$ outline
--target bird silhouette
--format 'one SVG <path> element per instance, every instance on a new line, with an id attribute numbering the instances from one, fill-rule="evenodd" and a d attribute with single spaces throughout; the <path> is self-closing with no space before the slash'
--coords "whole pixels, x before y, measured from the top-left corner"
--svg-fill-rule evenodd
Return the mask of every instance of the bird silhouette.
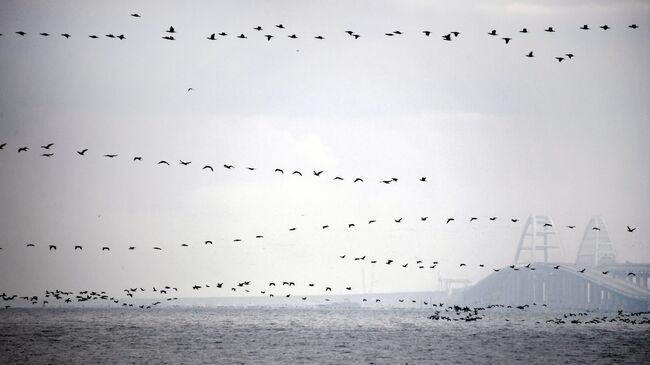
<path id="1" fill-rule="evenodd" d="M 552 227 L 554 226 L 550 223 L 546 223 L 542 226 L 545 227 Z"/>
<path id="2" fill-rule="evenodd" d="M 566 53 L 568 54 L 564 54 L 570 59 L 572 59 L 574 56 L 574 54 L 570 53 Z"/>
<path id="3" fill-rule="evenodd" d="M 570 229 L 574 229 L 575 227 L 575 225 L 567 225 L 566 227 Z"/>
<path id="4" fill-rule="evenodd" d="M 160 247 L 154 246 L 153 249 L 156 250 L 162 250 Z"/>
<path id="5" fill-rule="evenodd" d="M 285 29 L 284 25 L 282 24 L 278 24 L 274 26 L 278 28 L 281 29 Z"/>
<path id="6" fill-rule="evenodd" d="M 235 166 L 231 165 L 224 164 L 223 167 L 227 169 L 231 169 Z"/>
<path id="7" fill-rule="evenodd" d="M 633 272 L 630 272 L 626 275 L 629 276 L 635 276 L 637 275 Z"/>
<path id="8" fill-rule="evenodd" d="M 393 220 L 397 223 L 400 223 L 402 220 L 402 218 L 398 218 L 400 219 L 395 219 Z"/>
<path id="9" fill-rule="evenodd" d="M 549 27 L 543 31 L 548 32 L 554 32 L 556 31 L 552 28 L 554 27 Z"/>
<path id="10" fill-rule="evenodd" d="M 244 39 L 248 38 L 243 34 L 239 34 L 241 35 L 237 36 L 237 38 Z"/>
<path id="11" fill-rule="evenodd" d="M 609 27 L 609 26 L 605 24 L 606 25 L 600 26 L 601 29 L 606 30 L 611 29 L 611 27 Z"/>
<path id="12" fill-rule="evenodd" d="M 55 154 L 53 153 L 44 153 L 46 154 L 41 154 L 42 157 L 48 157 L 48 158 L 53 156 Z"/>
<path id="13" fill-rule="evenodd" d="M 203 243 L 212 245 L 214 243 L 210 240 L 207 240 Z"/>
<path id="14" fill-rule="evenodd" d="M 19 31 L 15 32 L 15 33 L 21 36 L 25 36 L 27 33 L 23 31 Z"/>
<path id="15" fill-rule="evenodd" d="M 119 34 L 121 35 L 117 36 L 118 39 L 123 40 L 127 38 L 122 34 Z"/>
<path id="16" fill-rule="evenodd" d="M 430 37 L 431 31 L 426 30 L 421 32 L 424 34 L 426 34 L 424 35 L 428 37 L 429 35 Z"/>
<path id="17" fill-rule="evenodd" d="M 0 145 L 0 150 L 4 149 L 4 147 L 5 147 L 7 143 L 3 143 L 1 144 Z"/>
<path id="18" fill-rule="evenodd" d="M 55 143 L 50 143 L 48 144 L 40 147 L 43 149 L 49 150 L 54 144 Z"/>
<path id="19" fill-rule="evenodd" d="M 558 62 L 561 62 L 565 59 L 562 57 L 556 57 L 554 58 L 558 60 Z"/>
<path id="20" fill-rule="evenodd" d="M 470 219 L 470 223 L 471 222 L 479 219 L 476 217 L 471 217 Z"/>
<path id="21" fill-rule="evenodd" d="M 584 273 L 586 269 L 587 268 L 583 268 L 583 269 L 577 271 L 580 273 Z"/>
<path id="22" fill-rule="evenodd" d="M 136 249 L 135 248 L 135 246 L 131 246 L 127 249 L 132 250 Z"/>
<path id="23" fill-rule="evenodd" d="M 341 177 L 337 176 L 332 180 L 345 180 Z"/>
<path id="24" fill-rule="evenodd" d="M 319 40 L 323 40 L 325 38 L 323 36 L 319 35 L 317 36 L 314 37 L 314 38 Z"/>
<path id="25" fill-rule="evenodd" d="M 590 30 L 589 26 L 586 24 L 581 27 L 578 29 L 585 30 Z"/>
<path id="26" fill-rule="evenodd" d="M 501 38 L 505 41 L 505 45 L 506 43 L 507 45 L 512 38 L 506 37 Z"/>
<path id="27" fill-rule="evenodd" d="M 408 264 L 408 263 L 401 265 L 403 268 L 407 268 Z"/>
<path id="28" fill-rule="evenodd" d="M 592 230 L 600 231 L 601 229 L 597 227 L 592 227 Z"/>
<path id="29" fill-rule="evenodd" d="M 47 33 L 38 33 L 42 36 L 49 36 L 49 34 Z"/>
<path id="30" fill-rule="evenodd" d="M 35 244 L 31 243 L 29 243 L 25 245 L 27 246 L 25 247 L 35 247 Z"/>
<path id="31" fill-rule="evenodd" d="M 422 182 L 426 182 L 427 180 L 426 179 L 428 178 L 424 177 L 421 177 L 419 181 Z"/>
<path id="32" fill-rule="evenodd" d="M 447 218 L 446 223 L 447 224 L 450 222 L 456 220 L 453 218 Z"/>
<path id="33" fill-rule="evenodd" d="M 129 14 L 133 17 L 134 17 L 138 18 L 141 17 L 139 14 L 135 13 L 131 14 Z"/>
<path id="34" fill-rule="evenodd" d="M 553 268 L 556 270 L 560 268 L 560 265 L 555 265 Z"/>
<path id="35" fill-rule="evenodd" d="M 64 37 L 67 39 L 70 38 L 70 34 L 64 33 L 60 35 Z"/>
<path id="36" fill-rule="evenodd" d="M 271 35 L 268 35 L 268 34 L 264 36 L 268 39 L 266 40 L 269 41 L 275 36 Z"/>
<path id="37" fill-rule="evenodd" d="M 254 30 L 261 31 L 262 29 L 262 27 L 260 26 L 256 26 L 258 27 L 253 28 Z"/>
<path id="38" fill-rule="evenodd" d="M 118 156 L 117 154 L 105 154 L 104 157 L 110 158 L 114 158 Z"/>
<path id="39" fill-rule="evenodd" d="M 359 178 L 354 178 L 356 179 L 352 182 L 354 183 L 359 182 L 363 182 L 363 179 Z"/>
<path id="40" fill-rule="evenodd" d="M 293 35 L 289 35 L 288 37 L 293 39 L 297 39 L 298 38 L 296 34 L 291 34 Z"/>
<path id="41" fill-rule="evenodd" d="M 296 170 L 297 171 L 292 172 L 292 176 L 293 174 L 297 174 L 301 176 L 302 176 L 302 173 Z"/>
<path id="42" fill-rule="evenodd" d="M 313 171 L 313 173 L 315 176 L 319 176 L 324 172 L 322 171 L 317 171 L 319 172 Z"/>
<path id="43" fill-rule="evenodd" d="M 284 174 L 284 171 L 281 169 L 277 168 L 273 171 L 276 172 L 281 172 L 279 173 Z"/>
<path id="44" fill-rule="evenodd" d="M 452 40 L 451 38 L 451 34 L 447 34 L 442 36 L 443 40 L 447 41 L 451 41 Z"/>
<path id="45" fill-rule="evenodd" d="M 228 34 L 224 32 L 220 32 L 219 34 L 218 32 L 218 35 L 223 36 L 227 36 Z"/>
<path id="46" fill-rule="evenodd" d="M 350 223 L 349 225 L 348 223 L 348 228 L 356 227 L 355 226 L 355 224 L 354 223 Z"/>
<path id="47" fill-rule="evenodd" d="M 56 250 L 57 248 L 57 246 L 55 245 L 49 245 L 49 250 Z"/>
<path id="48" fill-rule="evenodd" d="M 169 26 L 171 27 L 167 30 L 165 31 L 168 33 L 176 33 L 176 32 L 173 26 Z"/>
<path id="49" fill-rule="evenodd" d="M 528 32 L 527 28 L 524 28 L 519 31 L 521 33 L 528 33 Z"/>
<path id="50" fill-rule="evenodd" d="M 635 228 L 631 228 L 628 224 L 627 229 L 627 231 L 630 232 L 634 232 L 636 230 L 636 226 Z"/>
<path id="51" fill-rule="evenodd" d="M 420 217 L 421 221 L 426 221 L 428 218 L 429 217 Z"/>
<path id="52" fill-rule="evenodd" d="M 389 265 L 393 262 L 395 261 L 391 259 L 388 259 L 386 263 L 386 265 Z"/>
<path id="53" fill-rule="evenodd" d="M 602 271 L 603 276 L 604 275 L 607 275 L 608 273 L 608 271 Z"/>
<path id="54" fill-rule="evenodd" d="M 85 154 L 88 150 L 87 148 L 85 149 L 84 149 L 80 151 L 76 151 L 79 155 L 84 156 Z"/>
<path id="55" fill-rule="evenodd" d="M 628 26 L 628 27 L 632 29 L 636 29 L 639 27 L 635 24 L 632 24 Z"/>
<path id="56" fill-rule="evenodd" d="M 214 33 L 213 32 L 210 36 L 206 37 L 206 39 L 211 40 L 216 40 L 215 36 L 217 35 Z"/>
<path id="57" fill-rule="evenodd" d="M 213 173 L 214 171 L 214 170 L 210 165 L 206 165 L 201 169 L 208 169 L 212 171 Z"/>
<path id="58" fill-rule="evenodd" d="M 106 37 L 110 38 L 114 38 L 116 37 L 112 34 L 108 34 L 107 36 L 106 34 Z"/>
<path id="59" fill-rule="evenodd" d="M 496 36 L 498 35 L 496 31 L 497 30 L 490 30 L 492 31 L 488 32 L 488 35 Z"/>
<path id="60" fill-rule="evenodd" d="M 180 160 L 179 159 L 179 163 L 184 166 L 186 166 L 192 163 L 190 162 L 192 161 L 187 161 L 187 162 Z"/>
<path id="61" fill-rule="evenodd" d="M 188 247 L 189 245 L 184 243 L 180 245 L 182 246 L 180 247 Z"/>
<path id="62" fill-rule="evenodd" d="M 164 160 L 162 160 L 157 163 L 158 165 L 163 164 L 165 164 L 169 166 L 170 164 L 166 161 Z"/>
<path id="63" fill-rule="evenodd" d="M 374 223 L 377 221 L 375 220 L 369 220 L 368 224 Z"/>
<path id="64" fill-rule="evenodd" d="M 533 52 L 534 51 L 530 51 L 526 56 L 527 57 L 532 57 L 530 58 L 534 57 Z"/>
<path id="65" fill-rule="evenodd" d="M 329 225 L 326 225 L 322 226 L 322 229 L 326 229 L 329 228 Z"/>
<path id="66" fill-rule="evenodd" d="M 491 221 L 494 221 L 498 218 L 496 217 L 489 217 L 490 222 Z"/>
<path id="67" fill-rule="evenodd" d="M 133 161 L 142 161 L 142 157 L 138 156 L 137 156 L 133 158 Z"/>
<path id="68" fill-rule="evenodd" d="M 176 39 L 172 36 L 163 36 L 162 38 L 166 40 L 170 40 L 172 41 Z"/>
<path id="69" fill-rule="evenodd" d="M 105 246 L 100 250 L 105 251 L 110 251 L 110 248 Z"/>
<path id="70" fill-rule="evenodd" d="M 460 32 L 456 31 L 451 31 L 453 32 L 449 32 L 453 35 L 455 36 L 453 37 L 458 37 L 460 34 Z"/>

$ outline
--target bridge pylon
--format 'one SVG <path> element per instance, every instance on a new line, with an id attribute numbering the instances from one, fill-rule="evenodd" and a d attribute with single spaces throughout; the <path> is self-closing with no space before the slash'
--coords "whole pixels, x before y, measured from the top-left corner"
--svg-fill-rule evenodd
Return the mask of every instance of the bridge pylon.
<path id="1" fill-rule="evenodd" d="M 514 260 L 514 264 L 541 262 L 548 263 L 548 251 L 554 249 L 560 248 L 559 243 L 559 236 L 551 217 L 540 215 L 530 215 L 525 224 L 524 229 L 520 238 Z"/>
<path id="2" fill-rule="evenodd" d="M 610 265 L 616 263 L 616 254 L 611 240 L 604 222 L 601 216 L 593 216 L 590 220 L 585 229 L 576 260 L 576 265 L 580 265 L 588 267 L 596 267 L 602 265 Z"/>

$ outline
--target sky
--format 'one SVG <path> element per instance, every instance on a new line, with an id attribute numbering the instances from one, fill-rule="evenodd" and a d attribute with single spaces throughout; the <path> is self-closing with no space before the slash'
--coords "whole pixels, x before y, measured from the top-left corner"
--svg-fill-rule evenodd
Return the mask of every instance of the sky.
<path id="1" fill-rule="evenodd" d="M 645 1 L 466 1 L 441 2 L 411 1 L 198 1 L 188 4 L 169 1 L 1 1 L 0 6 L 0 142 L 0 159 L 0 291 L 38 293 L 46 289 L 119 291 L 126 287 L 170 284 L 187 289 L 196 283 L 289 281 L 319 283 L 321 289 L 299 288 L 319 294 L 325 284 L 340 294 L 350 285 L 355 293 L 437 290 L 439 277 L 478 281 L 496 268 L 511 264 L 527 216 L 544 214 L 554 220 L 560 247 L 550 260 L 573 263 L 589 218 L 602 215 L 620 262 L 650 262 L 650 143 L 649 3 Z M 439 262 L 437 269 L 417 269 L 414 261 Z M 212 290 L 182 295 L 243 295 Z M 170 25 L 176 29 L 174 42 L 162 39 Z M 461 34 L 448 43 L 441 38 L 452 30 Z M 47 143 L 53 143 L 51 159 L 41 156 Z M 221 31 L 229 34 L 214 41 L 205 38 Z M 382 264 L 389 258 L 409 268 Z M 108 34 L 125 34 L 124 40 L 106 38 Z M 378 183 L 394 176 L 399 181 L 389 184 Z M 345 33 L 348 29 L 361 36 L 356 40 Z M 576 57 L 556 62 L 568 52 Z M 46 250 L 51 243 L 58 246 L 56 253 Z M 200 169 L 209 163 L 215 172 Z M 74 152 L 88 148 L 84 157 Z M 83 244 L 83 253 L 71 248 Z M 398 29 L 402 35 L 385 36 Z M 486 34 L 494 28 L 500 36 Z M 578 29 L 588 23 L 591 31 Z"/>

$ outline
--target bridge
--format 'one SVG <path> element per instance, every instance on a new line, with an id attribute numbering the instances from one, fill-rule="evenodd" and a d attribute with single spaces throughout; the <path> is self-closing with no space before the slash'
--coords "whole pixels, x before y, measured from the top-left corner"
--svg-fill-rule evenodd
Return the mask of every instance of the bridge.
<path id="1" fill-rule="evenodd" d="M 541 216 L 531 216 L 527 221 L 516 252 L 513 265 L 503 268 L 457 294 L 455 299 L 470 304 L 478 306 L 493 304 L 516 305 L 529 304 L 546 305 L 551 308 L 605 311 L 646 311 L 650 309 L 650 290 L 648 290 L 648 280 L 650 276 L 650 264 L 642 263 L 617 263 L 614 248 L 604 223 L 600 217 L 592 218 L 586 228 L 575 263 L 559 263 L 549 262 L 549 251 L 560 247 L 554 225 L 549 217 Z"/>

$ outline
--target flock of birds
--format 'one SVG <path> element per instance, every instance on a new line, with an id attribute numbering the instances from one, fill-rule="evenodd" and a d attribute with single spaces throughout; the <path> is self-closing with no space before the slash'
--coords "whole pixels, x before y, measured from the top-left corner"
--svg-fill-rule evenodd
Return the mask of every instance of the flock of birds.
<path id="1" fill-rule="evenodd" d="M 268 28 L 260 25 L 251 28 L 255 35 L 241 33 L 237 35 L 232 35 L 235 38 L 244 40 L 253 37 L 262 37 L 270 42 L 277 37 L 296 40 L 304 37 L 288 31 L 283 23 L 271 25 L 270 29 L 275 33 L 270 32 Z M 164 29 L 161 39 L 168 41 L 173 41 L 177 40 L 178 31 L 174 26 Z M 514 40 L 513 35 L 507 35 L 499 34 L 495 28 L 485 33 L 489 36 L 501 38 L 506 46 Z M 458 31 L 450 31 L 440 35 L 440 39 L 445 42 L 450 42 L 456 40 L 462 33 Z M 224 31 L 209 33 L 204 38 L 209 41 L 216 41 L 222 38 L 232 36 Z M 405 32 L 398 30 L 391 30 L 382 34 L 390 38 L 396 38 L 404 36 Z M 362 38 L 361 33 L 351 30 L 345 30 L 344 32 L 350 39 L 355 40 Z M 573 52 L 553 57 L 560 63 L 567 59 L 572 59 L 574 56 Z M 110 34 L 103 35 L 105 38 L 123 40 L 128 38 L 123 34 Z M 418 32 L 422 37 L 429 38 L 434 32 L 427 29 L 423 29 Z M 322 34 L 314 35 L 313 34 L 305 37 L 321 41 L 327 39 Z M 587 23 L 575 29 L 582 31 L 589 31 L 593 29 Z M 555 33 L 556 31 L 553 25 L 541 30 L 546 33 Z M 603 31 L 608 31 L 613 28 L 606 24 L 597 27 Z M 521 35 L 525 35 L 531 32 L 525 27 L 517 31 Z M 635 30 L 639 28 L 636 23 L 625 26 L 630 29 Z M 14 33 L 22 37 L 29 35 L 23 30 Z M 61 33 L 60 36 L 66 39 L 72 38 L 70 33 Z M 530 51 L 523 56 L 530 58 L 535 57 L 534 52 Z M 87 38 L 94 39 L 98 39 L 101 37 L 95 34 L 89 34 Z M 45 32 L 40 32 L 39 35 L 43 37 L 50 37 L 52 34 Z M 141 18 L 141 15 L 137 13 L 132 13 L 130 17 L 137 18 Z M 0 36 L 4 35 L 0 32 Z"/>
<path id="2" fill-rule="evenodd" d="M 10 309 L 12 301 L 23 301 L 18 305 L 22 308 L 25 304 L 38 305 L 44 307 L 54 305 L 58 306 L 75 303 L 80 304 L 87 302 L 94 303 L 103 302 L 110 306 L 115 305 L 124 308 L 152 309 L 166 302 L 168 305 L 179 300 L 178 296 L 179 288 L 165 285 L 158 288 L 154 287 L 149 291 L 142 287 L 128 288 L 123 289 L 125 297 L 110 296 L 106 291 L 84 290 L 78 292 L 61 290 L 46 290 L 43 298 L 36 295 L 20 296 L 16 294 L 9 295 L 3 292 L 0 297 L 4 301 L 4 309 Z M 509 313 L 504 311 L 513 310 L 524 311 L 536 308 L 537 312 L 547 308 L 547 304 L 540 305 L 536 303 L 516 305 L 493 304 L 482 307 L 475 307 L 463 306 L 434 302 L 429 299 L 396 298 L 394 303 L 386 303 L 390 306 L 403 306 L 408 305 L 434 309 L 434 313 L 427 318 L 431 320 L 454 322 L 473 322 L 486 318 L 488 310 L 495 310 L 501 313 Z M 562 313 L 544 321 L 548 324 L 591 324 L 612 323 L 616 322 L 637 325 L 650 324 L 649 311 L 625 313 L 619 310 L 615 316 L 592 315 L 590 312 Z M 381 298 L 360 298 L 361 304 L 385 305 Z M 141 304 L 131 302 L 136 298 L 144 293 L 149 296 L 138 301 L 141 303 L 149 299 L 154 301 L 149 303 Z M 250 280 L 236 284 L 240 288 L 247 288 L 250 284 Z M 198 290 L 209 285 L 194 285 L 191 290 Z M 296 285 L 292 282 L 283 282 L 282 285 L 289 287 Z M 508 318 L 507 316 L 503 319 L 507 322 L 516 321 L 516 318 Z M 290 299 L 291 293 L 277 296 Z M 307 301 L 309 297 L 303 296 L 298 296 L 301 301 Z M 329 302 L 330 298 L 322 298 L 321 304 Z M 216 288 L 222 288 L 223 283 L 217 283 Z M 277 284 L 270 282 L 269 288 Z M 265 294 L 268 290 L 262 290 L 261 294 Z M 534 323 L 540 324 L 539 318 Z M 326 287 L 326 292 L 332 288 Z M 517 319 L 522 322 L 527 319 Z M 152 294 L 157 298 L 151 298 Z M 249 288 L 244 291 L 250 292 Z M 271 293 L 270 297 L 276 296 Z"/>

